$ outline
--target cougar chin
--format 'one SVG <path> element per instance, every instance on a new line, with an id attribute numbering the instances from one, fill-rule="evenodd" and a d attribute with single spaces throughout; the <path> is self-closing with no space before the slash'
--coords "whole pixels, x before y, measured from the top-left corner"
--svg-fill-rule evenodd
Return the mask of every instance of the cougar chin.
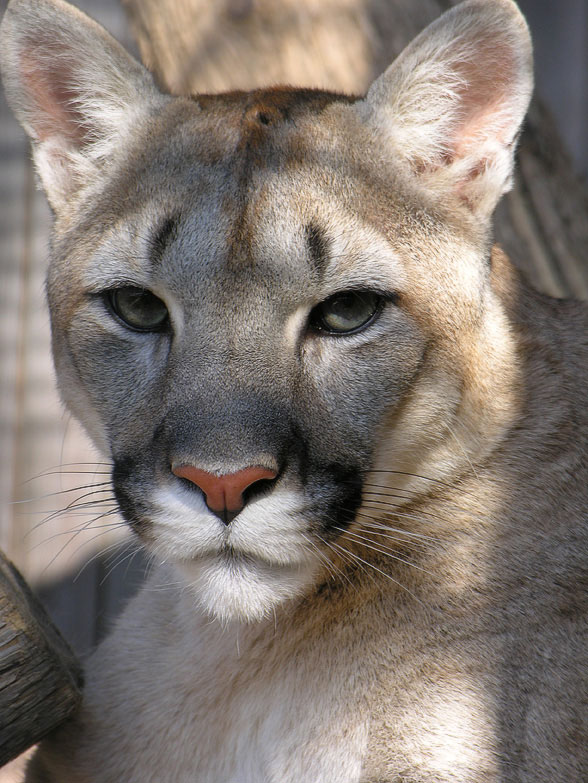
<path id="1" fill-rule="evenodd" d="M 182 563 L 176 567 L 201 610 L 224 624 L 234 621 L 247 622 L 258 622 L 270 616 L 278 605 L 302 595 L 316 576 L 317 566 L 311 562 L 291 565 L 276 565 L 234 553 L 221 553 Z"/>

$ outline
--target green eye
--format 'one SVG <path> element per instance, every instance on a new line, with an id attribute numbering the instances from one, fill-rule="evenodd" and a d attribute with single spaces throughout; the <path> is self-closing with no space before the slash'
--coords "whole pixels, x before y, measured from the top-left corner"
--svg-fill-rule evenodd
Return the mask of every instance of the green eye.
<path id="1" fill-rule="evenodd" d="M 139 331 L 162 331 L 169 323 L 169 314 L 167 308 L 163 301 L 146 289 L 128 286 L 110 290 L 106 293 L 108 303 L 114 314 L 130 328 Z"/>
<path id="2" fill-rule="evenodd" d="M 310 315 L 310 325 L 315 329 L 332 334 L 348 334 L 356 332 L 370 324 L 381 311 L 383 303 L 383 297 L 376 293 L 367 291 L 343 291 L 332 296 L 314 308 Z"/>

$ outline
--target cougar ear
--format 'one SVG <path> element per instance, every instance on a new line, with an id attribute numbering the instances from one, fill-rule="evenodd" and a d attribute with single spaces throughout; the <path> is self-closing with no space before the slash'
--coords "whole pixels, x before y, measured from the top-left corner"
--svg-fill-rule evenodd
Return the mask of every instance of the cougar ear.
<path id="1" fill-rule="evenodd" d="M 50 203 L 57 213 L 85 184 L 95 181 L 98 171 L 108 164 L 120 139 L 155 102 L 164 100 L 146 69 L 131 57 L 102 27 L 62 0 L 11 0 L 0 28 L 0 63 L 8 101 L 16 116 L 31 139 L 36 166 Z"/>
<path id="2" fill-rule="evenodd" d="M 372 85 L 365 99 L 356 105 L 364 120 L 389 142 L 391 153 L 403 160 L 424 185 L 442 197 L 452 193 L 479 217 L 488 217 L 503 193 L 510 189 L 514 162 L 514 151 L 519 132 L 532 92 L 532 47 L 527 26 L 515 3 L 510 0 L 467 0 L 444 14 L 419 35 Z"/>

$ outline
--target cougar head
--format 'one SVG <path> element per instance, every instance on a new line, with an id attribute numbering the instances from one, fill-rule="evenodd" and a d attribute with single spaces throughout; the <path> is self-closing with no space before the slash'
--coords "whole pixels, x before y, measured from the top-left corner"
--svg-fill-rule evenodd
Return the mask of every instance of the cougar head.
<path id="1" fill-rule="evenodd" d="M 362 489 L 371 470 L 394 471 L 399 505 L 428 490 L 431 479 L 449 481 L 491 449 L 510 422 L 514 372 L 509 327 L 491 281 L 489 230 L 492 211 L 511 180 L 515 142 L 531 93 L 531 50 L 525 23 L 511 0 L 470 0 L 446 13 L 418 37 L 360 99 L 318 91 L 281 88 L 207 96 L 173 97 L 160 93 L 148 73 L 99 26 L 61 0 L 11 0 L 1 31 L 2 68 L 9 101 L 32 141 L 37 170 L 56 217 L 48 286 L 55 360 L 62 397 L 112 463 L 114 487 L 124 518 L 157 558 L 173 564 L 206 611 L 222 619 L 260 619 L 285 600 L 305 593 L 330 567 L 349 530 L 362 531 Z"/>

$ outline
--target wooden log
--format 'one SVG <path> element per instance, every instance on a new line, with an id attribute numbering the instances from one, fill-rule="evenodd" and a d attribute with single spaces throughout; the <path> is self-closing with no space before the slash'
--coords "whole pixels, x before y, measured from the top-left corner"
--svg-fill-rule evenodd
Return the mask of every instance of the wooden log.
<path id="1" fill-rule="evenodd" d="M 71 650 L 50 620 L 39 602 L 11 562 L 0 551 L 0 767 L 40 740 L 73 713 L 81 701 L 82 673 L 81 667 Z"/>

